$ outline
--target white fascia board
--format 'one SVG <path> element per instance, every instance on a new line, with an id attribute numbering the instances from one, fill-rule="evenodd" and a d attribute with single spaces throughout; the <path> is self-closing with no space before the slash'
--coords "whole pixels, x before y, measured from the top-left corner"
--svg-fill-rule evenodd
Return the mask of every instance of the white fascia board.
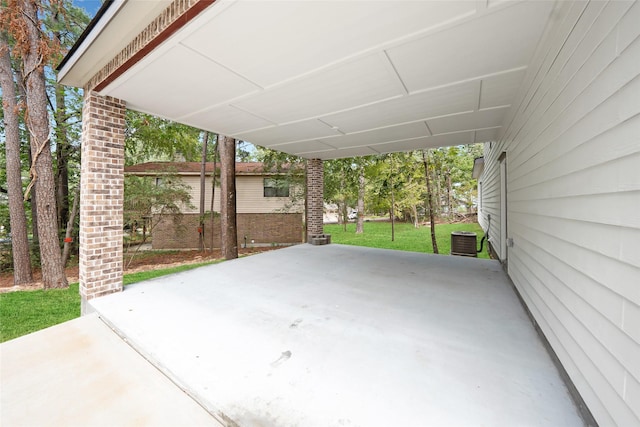
<path id="1" fill-rule="evenodd" d="M 115 0 L 109 8 L 105 12 L 88 35 L 87 35 L 73 55 L 58 72 L 58 82 L 64 84 L 77 87 L 77 83 L 73 82 L 68 83 L 64 81 L 66 76 L 74 66 L 82 57 L 87 50 L 111 21 L 118 12 L 125 4 L 127 0 Z"/>

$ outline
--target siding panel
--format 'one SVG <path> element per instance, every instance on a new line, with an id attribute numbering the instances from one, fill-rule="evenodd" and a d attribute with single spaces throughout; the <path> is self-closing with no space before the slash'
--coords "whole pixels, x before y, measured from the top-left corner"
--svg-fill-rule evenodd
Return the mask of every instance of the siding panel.
<path id="1" fill-rule="evenodd" d="M 520 293 L 530 310 L 538 325 L 543 331 L 547 331 L 545 335 L 557 356 L 562 361 L 564 369 L 573 381 L 591 412 L 598 415 L 598 422 L 603 426 L 616 425 L 606 406 L 597 396 L 593 388 L 593 384 L 585 379 L 597 376 L 597 372 L 590 376 L 588 371 L 593 371 L 595 367 L 592 361 L 586 359 L 585 353 L 574 354 L 569 350 L 577 344 L 574 337 L 568 334 L 565 329 L 554 329 L 550 326 L 559 321 L 552 310 L 548 307 L 543 299 L 530 287 L 518 289 Z M 515 268 L 512 277 L 514 282 L 523 283 L 523 277 L 520 273 L 521 269 Z M 522 269 L 525 274 L 527 269 Z"/>
<path id="2" fill-rule="evenodd" d="M 585 2 L 563 2 L 555 11 L 560 24 L 547 29 L 534 58 L 532 66 L 528 67 L 528 72 L 522 85 L 518 98 L 520 102 L 516 103 L 518 109 L 512 109 L 508 114 L 510 124 L 507 128 L 501 140 L 510 140 L 516 138 L 524 120 L 525 112 L 529 109 L 533 99 L 538 93 L 539 86 L 549 72 L 549 69 L 557 63 L 558 54 L 562 52 L 562 48 L 567 42 L 567 38 L 573 34 L 576 22 L 580 23 L 580 18 L 589 4 Z"/>
<path id="3" fill-rule="evenodd" d="M 500 221 L 506 220 L 513 246 L 508 248 L 508 272 L 520 294 L 596 419 L 602 425 L 640 425 L 640 213 L 640 2 L 563 2 L 556 10 L 556 19 L 548 29 L 533 59 L 501 139 L 485 146 L 485 167 L 482 176 L 482 210 L 478 218 L 485 230 L 489 226 L 492 246 L 499 250 Z M 502 152 L 507 152 L 507 218 L 500 218 L 500 179 L 498 158 Z"/>
<path id="4" fill-rule="evenodd" d="M 601 347 L 590 335 L 589 331 L 579 325 L 573 316 L 567 315 L 567 311 L 547 289 L 535 280 L 530 280 L 531 275 L 524 263 L 518 263 L 518 258 L 514 257 L 515 270 L 523 274 L 513 273 L 514 281 L 529 281 L 527 304 L 536 306 L 538 319 L 545 319 L 538 322 L 543 329 L 550 328 L 559 323 L 563 324 L 564 328 L 554 328 L 556 335 L 547 337 L 554 348 L 563 349 L 560 353 L 565 353 L 566 357 L 560 357 L 567 365 L 576 367 L 575 373 L 568 370 L 569 375 L 577 379 L 576 383 L 592 413 L 601 408 L 594 415 L 601 425 L 636 426 L 640 421 L 612 384 L 616 380 L 615 376 L 607 379 L 602 371 L 616 371 L 616 361 L 603 364 L 601 357 L 606 356 Z M 588 351 L 576 351 L 582 347 L 588 348 Z M 581 382 L 586 379 L 589 386 Z"/>
<path id="5" fill-rule="evenodd" d="M 564 141 L 564 135 L 572 126 L 577 125 L 572 136 L 575 144 L 589 138 L 580 134 L 589 131 L 591 127 L 598 126 L 603 130 L 616 125 L 638 114 L 638 104 L 636 95 L 638 88 L 638 73 L 640 69 L 640 39 L 636 39 L 623 56 L 618 57 L 580 96 L 572 98 L 573 103 L 572 107 L 561 111 L 551 110 L 545 116 L 535 119 L 548 125 L 536 137 L 537 144 L 531 145 L 532 140 L 524 141 L 524 145 L 514 148 L 513 165 L 525 167 L 514 178 L 544 163 L 545 159 L 538 159 L 534 155 L 544 150 L 546 146 L 558 141 L 561 136 Z M 591 118 L 597 121 L 590 126 L 578 122 L 614 94 L 614 98 L 609 100 L 608 109 L 598 112 Z M 563 98 L 559 100 L 557 105 L 567 102 Z M 615 50 L 615 44 L 612 42 L 609 48 Z M 572 97 L 567 92 L 566 98 Z M 567 145 L 567 150 L 574 148 Z M 535 122 L 530 124 L 535 127 Z"/>
<path id="6" fill-rule="evenodd" d="M 634 215 L 638 208 L 638 200 L 640 200 L 640 191 L 598 194 L 583 196 L 571 196 L 555 198 L 537 199 L 534 204 L 527 201 L 510 201 L 510 208 L 515 212 L 543 215 L 545 214 L 570 219 L 636 228 L 640 227 L 640 215 Z"/>
<path id="7" fill-rule="evenodd" d="M 621 21 L 618 27 L 618 44 L 617 51 L 619 54 L 625 50 L 628 46 L 640 33 L 640 25 L 637 24 L 640 22 L 640 2 L 635 2 L 633 6 Z"/>
<path id="8" fill-rule="evenodd" d="M 575 173 L 590 173 L 589 168 L 607 164 L 619 160 L 625 162 L 621 170 L 613 175 L 618 177 L 618 184 L 621 190 L 639 189 L 640 181 L 637 172 L 637 166 L 638 144 L 640 144 L 640 136 L 637 131 L 640 124 L 640 115 L 636 115 L 623 123 L 604 132 L 575 147 L 572 151 L 566 151 L 559 148 L 564 145 L 570 145 L 574 138 L 570 135 L 548 148 L 548 161 L 529 173 L 518 178 L 512 178 L 510 189 L 517 200 L 519 190 L 541 184 L 551 192 L 559 191 L 552 185 L 548 185 L 550 181 L 558 177 L 562 177 Z M 574 191 L 589 191 L 593 193 L 599 192 L 590 187 L 586 188 L 576 184 Z M 609 185 L 608 179 L 592 180 L 593 185 Z M 592 127 L 595 121 L 585 120 L 585 126 Z M 514 174 L 523 172 L 519 170 L 515 170 Z M 618 176 L 623 173 L 628 175 Z"/>
<path id="9" fill-rule="evenodd" d="M 587 33 L 582 40 L 584 47 L 579 48 L 565 65 L 562 60 L 563 54 L 569 45 L 565 42 L 560 53 L 554 60 L 553 67 L 544 75 L 545 79 L 541 81 L 540 86 L 535 88 L 537 98 L 527 105 L 527 109 L 522 114 L 516 128 L 518 134 L 513 137 L 526 142 L 539 136 L 539 132 L 544 131 L 550 124 L 598 75 L 615 57 L 617 49 L 616 44 L 617 34 L 610 27 L 610 20 L 620 17 L 632 4 L 631 2 L 610 2 L 598 19 L 589 29 L 596 31 Z M 591 2 L 589 6 L 596 7 L 602 2 Z M 573 30 L 580 28 L 580 21 Z M 537 149 L 526 144 L 525 148 Z M 608 23 L 609 27 L 604 27 L 604 23 Z M 588 14 L 584 13 L 582 20 Z M 562 124 L 567 121 L 558 121 Z M 538 124 L 545 123 L 544 127 Z"/>
<path id="10" fill-rule="evenodd" d="M 600 313 L 604 305 L 602 301 L 594 301 L 596 294 L 605 295 L 607 290 L 602 288 L 599 284 L 587 278 L 578 270 L 566 268 L 559 262 L 550 261 L 548 254 L 543 254 L 532 245 L 525 244 L 522 251 L 513 256 L 521 260 L 523 265 L 526 265 L 531 277 L 535 277 L 540 284 L 544 284 L 546 291 L 553 295 L 563 306 L 568 311 L 562 315 L 564 319 L 570 316 L 577 321 L 589 331 L 589 335 L 580 340 L 580 345 L 592 350 L 596 342 L 600 344 L 601 348 L 597 346 L 598 353 L 595 357 L 591 357 L 594 361 L 614 359 L 617 363 L 605 364 L 600 367 L 603 371 L 608 369 L 611 373 L 615 371 L 618 375 L 616 381 L 611 381 L 622 397 L 622 380 L 624 373 L 628 372 L 637 379 L 640 379 L 640 365 L 634 362 L 640 358 L 640 345 L 627 335 L 619 333 L 621 326 L 619 319 L 622 315 L 622 297 L 617 303 L 617 310 L 615 299 L 610 300 L 611 306 L 607 308 L 611 311 L 617 311 L 617 321 L 612 322 Z M 575 282 L 582 284 L 577 287 L 578 293 L 562 283 Z M 588 303 L 584 298 L 591 298 L 592 305 Z M 622 366 L 629 366 L 629 371 L 625 370 Z M 593 340 L 592 345 L 588 345 L 589 340 Z M 585 292 L 592 295 L 585 297 Z M 541 264 L 546 260 L 546 265 Z M 576 336 L 575 332 L 571 335 Z"/>
<path id="11" fill-rule="evenodd" d="M 640 241 L 640 229 L 634 228 L 612 226 L 607 224 L 578 221 L 545 215 L 532 215 L 528 212 L 524 214 L 512 212 L 510 218 L 514 225 L 519 224 L 529 227 L 540 233 L 544 233 L 566 242 L 571 243 L 579 247 L 588 249 L 601 256 L 620 261 L 640 269 L 640 252 L 637 248 Z"/>
<path id="12" fill-rule="evenodd" d="M 565 333 L 572 337 L 572 341 L 564 340 L 563 344 L 568 342 L 573 347 L 590 348 L 590 352 L 585 354 L 591 364 L 599 370 L 610 386 L 618 394 L 622 393 L 624 387 L 625 369 L 618 363 L 612 363 L 602 366 L 597 366 L 597 361 L 603 358 L 611 358 L 612 355 L 608 352 L 606 347 L 592 335 L 588 329 L 579 321 L 577 317 L 562 301 L 553 291 L 555 279 L 549 277 L 550 273 L 546 271 L 539 265 L 531 264 L 531 260 L 526 257 L 522 259 L 518 256 L 514 256 L 510 261 L 521 271 L 529 276 L 531 285 L 528 295 L 540 299 L 541 303 L 539 305 L 541 316 L 550 321 L 562 319 L 566 326 Z"/>
<path id="13" fill-rule="evenodd" d="M 637 175 L 637 167 L 640 162 L 640 153 L 634 153 L 633 155 L 625 156 L 615 160 L 603 163 L 598 163 L 588 168 L 565 174 L 566 170 L 563 170 L 559 167 L 555 169 L 556 174 L 560 168 L 562 175 L 554 176 L 549 172 L 541 183 L 533 180 L 539 177 L 532 177 L 532 181 L 528 186 L 516 190 L 510 189 L 510 201 L 520 201 L 557 198 L 562 197 L 574 197 L 587 196 L 605 193 L 622 192 L 631 192 L 640 190 L 640 180 Z M 586 180 L 590 180 L 593 185 L 587 188 L 581 185 Z M 567 161 L 569 165 L 573 161 Z"/>
<path id="14" fill-rule="evenodd" d="M 623 318 L 622 322 L 623 326 L 623 330 L 637 342 L 640 342 L 640 305 L 636 305 L 629 301 L 623 301 Z"/>
<path id="15" fill-rule="evenodd" d="M 512 231 L 516 243 L 512 252 L 523 251 L 519 246 L 524 246 L 520 239 L 530 242 L 546 250 L 564 263 L 566 267 L 571 267 L 582 272 L 597 282 L 602 284 L 622 296 L 626 299 L 640 305 L 640 290 L 638 286 L 638 279 L 640 275 L 640 269 L 622 262 L 618 259 L 604 257 L 592 251 L 588 247 L 584 247 L 565 242 L 549 234 L 541 232 L 530 232 L 525 224 L 514 223 Z"/>
<path id="16" fill-rule="evenodd" d="M 238 213 L 276 213 L 280 212 L 297 213 L 302 213 L 304 206 L 304 202 L 300 201 L 296 204 L 291 198 L 273 197 L 264 197 L 263 186 L 263 182 L 264 176 L 242 175 L 237 175 L 236 180 L 237 206 L 236 208 Z M 183 183 L 191 187 L 190 193 L 192 208 L 184 210 L 184 213 L 199 213 L 200 187 L 200 180 L 199 176 L 182 176 L 181 178 Z M 205 182 L 205 211 L 209 211 L 211 206 L 211 189 L 212 181 L 209 175 Z M 219 198 L 221 193 L 218 180 L 216 187 L 214 207 L 214 211 L 220 212 L 220 202 Z M 296 191 L 301 189 L 291 188 L 291 195 Z"/>
<path id="17" fill-rule="evenodd" d="M 640 419 L 640 383 L 633 378 L 629 378 L 625 386 L 625 401 L 635 414 Z"/>
<path id="18" fill-rule="evenodd" d="M 530 245 L 530 254 L 535 260 L 554 272 L 560 281 L 594 307 L 611 322 L 618 325 L 622 324 L 625 299 L 618 290 L 610 288 L 574 268 L 570 269 L 563 268 L 564 261 L 559 260 L 549 248 L 534 246 L 532 242 L 525 240 L 524 236 L 518 235 L 518 240 L 524 242 L 520 244 L 524 248 Z M 588 248 L 597 253 L 600 249 L 598 240 L 583 242 L 589 236 L 584 236 L 580 231 L 589 228 L 589 224 L 534 217 L 528 224 L 531 228 L 531 234 L 544 233 L 555 237 L 564 243 L 573 244 L 576 248 L 583 247 Z M 601 234 L 607 239 L 607 233 L 613 227 L 602 227 Z M 514 222 L 518 222 L 518 218 L 513 218 Z M 640 238 L 640 233 L 635 234 Z"/>

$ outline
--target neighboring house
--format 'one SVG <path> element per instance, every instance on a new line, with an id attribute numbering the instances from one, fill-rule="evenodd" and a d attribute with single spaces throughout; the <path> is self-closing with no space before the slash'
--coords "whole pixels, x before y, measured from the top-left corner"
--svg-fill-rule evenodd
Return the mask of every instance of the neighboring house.
<path id="1" fill-rule="evenodd" d="M 239 245 L 247 246 L 295 244 L 301 243 L 303 238 L 303 218 L 304 202 L 297 186 L 290 186 L 282 173 L 264 172 L 263 163 L 236 163 L 237 224 Z M 154 215 L 152 230 L 152 245 L 154 249 L 182 249 L 199 248 L 199 232 L 200 178 L 201 162 L 152 162 L 125 167 L 125 175 L 153 177 L 158 185 L 162 185 L 162 180 L 167 176 L 178 176 L 190 189 L 192 207 L 183 207 L 181 214 L 176 217 Z M 210 211 L 211 207 L 213 163 L 207 163 L 206 168 L 205 193 L 205 212 Z M 219 216 L 214 221 L 214 236 L 213 247 L 220 247 L 220 229 Z M 209 216 L 205 221 L 205 245 L 211 248 L 211 220 Z M 215 190 L 214 213 L 220 213 L 220 190 L 218 177 Z"/>

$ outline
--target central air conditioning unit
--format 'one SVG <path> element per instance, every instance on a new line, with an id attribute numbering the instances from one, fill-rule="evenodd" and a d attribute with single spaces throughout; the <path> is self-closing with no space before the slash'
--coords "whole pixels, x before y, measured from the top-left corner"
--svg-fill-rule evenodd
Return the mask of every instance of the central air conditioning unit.
<path id="1" fill-rule="evenodd" d="M 477 237 L 476 233 L 472 232 L 464 231 L 455 231 L 451 233 L 451 255 L 463 256 L 472 257 L 477 257 Z"/>

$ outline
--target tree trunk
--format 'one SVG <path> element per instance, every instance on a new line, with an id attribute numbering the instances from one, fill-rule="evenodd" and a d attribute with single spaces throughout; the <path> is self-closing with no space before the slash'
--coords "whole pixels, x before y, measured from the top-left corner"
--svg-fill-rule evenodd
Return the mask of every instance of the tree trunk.
<path id="1" fill-rule="evenodd" d="M 221 172 L 221 252 L 226 260 L 238 258 L 236 215 L 235 163 L 235 153 L 236 141 L 232 138 L 219 136 L 220 150 Z"/>
<path id="2" fill-rule="evenodd" d="M 37 212 L 37 193 L 35 187 L 32 188 L 29 194 L 25 196 L 25 201 L 28 197 L 31 213 L 31 222 L 32 242 L 33 248 L 39 248 Z M 17 68 L 16 73 L 18 94 L 23 100 L 27 98 L 23 74 L 21 70 Z M 31 137 L 28 131 L 25 136 L 26 142 L 29 147 L 31 144 Z M 33 164 L 33 158 L 32 153 L 29 149 L 28 154 L 28 159 L 29 165 Z"/>
<path id="3" fill-rule="evenodd" d="M 215 199 L 216 183 L 217 160 L 219 149 L 219 144 L 217 137 L 213 151 L 213 161 L 212 184 L 212 190 L 210 210 L 211 212 L 211 251 L 213 251 L 214 245 L 215 229 L 214 224 L 215 218 L 214 203 Z"/>
<path id="4" fill-rule="evenodd" d="M 391 196 L 391 207 L 390 211 L 391 221 L 391 241 L 395 241 L 395 199 L 394 182 L 393 178 L 394 172 L 394 163 L 393 156 L 394 155 L 390 154 L 391 170 L 390 176 Z"/>
<path id="5" fill-rule="evenodd" d="M 49 137 L 49 122 L 45 84 L 44 68 L 39 50 L 41 42 L 36 6 L 32 1 L 24 0 L 23 5 L 24 20 L 29 36 L 29 50 L 23 56 L 23 66 L 27 98 L 27 108 L 26 121 L 31 137 L 31 150 L 33 157 L 33 162 L 31 168 L 32 177 L 37 193 L 38 229 L 42 272 L 44 288 L 59 288 L 68 286 L 61 260 L 60 246 L 58 242 L 57 214 L 52 160 Z"/>
<path id="6" fill-rule="evenodd" d="M 431 163 L 430 170 L 431 174 L 430 177 L 431 183 L 436 185 L 431 185 L 432 188 L 435 187 L 434 192 L 435 196 L 433 202 L 433 208 L 434 216 L 438 217 L 442 212 L 442 199 L 443 201 L 442 192 L 441 180 L 435 171 L 437 167 L 435 160 Z"/>
<path id="7" fill-rule="evenodd" d="M 78 187 L 75 194 L 73 204 L 72 210 L 67 222 L 64 243 L 62 253 L 62 265 L 66 267 L 69 257 L 70 251 L 73 231 L 75 219 L 78 213 L 79 208 L 80 192 L 80 183 L 78 183 Z M 143 241 L 144 239 L 144 232 L 143 234 Z"/>
<path id="8" fill-rule="evenodd" d="M 5 33 L 0 33 L 0 85 L 3 95 L 3 104 L 5 132 L 6 168 L 6 174 L 12 244 L 13 267 L 14 273 L 14 285 L 21 285 L 32 281 L 32 273 L 30 260 L 29 247 L 21 178 L 20 149 L 19 124 L 17 110 L 17 101 L 7 39 Z"/>
<path id="9" fill-rule="evenodd" d="M 364 166 L 361 165 L 359 171 L 359 176 L 358 181 L 359 185 L 358 190 L 357 217 L 356 234 L 363 234 L 364 211 L 365 183 Z"/>
<path id="10" fill-rule="evenodd" d="M 452 205 L 452 188 L 450 172 L 449 170 L 446 175 L 447 189 L 447 208 L 448 214 L 450 218 L 453 216 Z"/>
<path id="11" fill-rule="evenodd" d="M 32 239 L 33 251 L 37 248 L 39 252 L 39 248 L 38 220 L 37 199 L 37 192 L 35 187 L 33 187 L 29 195 L 28 194 L 31 211 L 31 225 Z M 33 164 L 32 159 L 31 151 L 29 151 L 29 164 Z"/>
<path id="12" fill-rule="evenodd" d="M 345 178 L 345 173 L 344 169 L 340 169 L 340 174 L 341 198 L 341 214 L 343 230 L 345 233 L 347 230 L 348 214 L 347 209 L 348 211 L 347 200 Z"/>
<path id="13" fill-rule="evenodd" d="M 422 150 L 422 155 L 424 168 L 425 172 L 426 188 L 428 200 L 428 206 L 430 222 L 430 228 L 432 245 L 434 254 L 439 254 L 438 250 L 436 237 L 435 230 L 435 220 L 431 188 L 429 174 L 428 157 L 426 154 L 425 150 Z"/>
<path id="14" fill-rule="evenodd" d="M 206 161 L 207 149 L 209 133 L 205 130 L 203 137 L 203 142 L 201 163 L 200 180 L 200 212 L 199 230 L 198 228 L 199 236 L 199 241 L 200 251 L 205 251 L 205 243 L 204 238 L 205 234 L 205 225 L 204 221 L 205 207 L 205 199 L 206 169 Z"/>
<path id="15" fill-rule="evenodd" d="M 340 210 L 340 214 L 341 222 L 343 227 L 343 231 L 346 232 L 347 228 L 348 215 L 347 208 L 348 208 L 345 200 L 344 199 L 339 203 L 338 203 Z"/>
<path id="16" fill-rule="evenodd" d="M 59 230 L 64 228 L 69 216 L 69 182 L 68 163 L 70 152 L 70 145 L 68 139 L 66 122 L 65 93 L 64 87 L 60 84 L 56 83 L 55 87 L 56 93 L 56 108 L 54 113 L 56 125 L 55 133 L 56 137 L 56 178 L 55 182 L 56 188 L 57 217 Z"/>
<path id="17" fill-rule="evenodd" d="M 69 217 L 69 175 L 68 166 L 71 147 L 68 139 L 65 91 L 65 87 L 57 82 L 57 71 L 55 74 L 55 97 L 56 101 L 54 110 L 56 146 L 56 166 L 55 179 L 58 228 L 58 230 L 63 230 L 68 221 Z M 59 14 L 55 13 L 52 18 L 56 26 L 60 27 Z M 55 39 L 62 40 L 62 34 L 57 30 L 54 34 Z M 67 264 L 63 259 L 63 265 Z"/>

